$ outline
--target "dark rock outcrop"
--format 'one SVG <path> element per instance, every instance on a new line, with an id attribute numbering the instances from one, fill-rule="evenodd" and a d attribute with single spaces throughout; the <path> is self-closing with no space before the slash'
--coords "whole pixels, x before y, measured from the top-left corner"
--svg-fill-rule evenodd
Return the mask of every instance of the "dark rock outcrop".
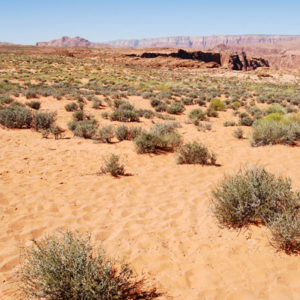
<path id="1" fill-rule="evenodd" d="M 233 70 L 243 70 L 245 71 L 250 70 L 254 70 L 260 67 L 269 67 L 268 61 L 262 58 L 248 57 L 247 58 L 246 53 L 235 54 L 221 53 L 204 52 L 200 51 L 190 52 L 181 49 L 177 52 L 169 53 L 145 52 L 139 57 L 143 58 L 147 58 L 168 57 L 183 59 L 195 60 L 212 64 L 214 68 L 217 65 Z"/>

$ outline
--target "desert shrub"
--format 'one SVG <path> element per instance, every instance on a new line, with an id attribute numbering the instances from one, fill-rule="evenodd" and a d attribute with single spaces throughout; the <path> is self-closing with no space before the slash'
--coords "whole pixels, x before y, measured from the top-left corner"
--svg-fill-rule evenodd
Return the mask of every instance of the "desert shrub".
<path id="1" fill-rule="evenodd" d="M 32 108 L 32 109 L 39 110 L 40 108 L 41 103 L 38 101 L 29 101 L 31 102 L 26 102 L 26 105 Z"/>
<path id="2" fill-rule="evenodd" d="M 182 103 L 178 102 L 174 102 L 169 106 L 167 108 L 167 112 L 171 114 L 179 114 L 183 112 L 184 110 L 184 105 Z"/>
<path id="3" fill-rule="evenodd" d="M 60 127 L 57 125 L 56 125 L 52 127 L 51 126 L 50 131 L 54 136 L 56 140 L 62 137 L 62 134 L 65 130 Z"/>
<path id="4" fill-rule="evenodd" d="M 37 92 L 33 90 L 26 90 L 24 94 L 27 99 L 35 98 L 39 97 L 37 95 Z"/>
<path id="5" fill-rule="evenodd" d="M 234 101 L 232 104 L 232 108 L 235 110 L 239 109 L 241 107 L 241 103 L 238 101 Z"/>
<path id="6" fill-rule="evenodd" d="M 300 112 L 296 113 L 291 113 L 286 115 L 285 118 L 288 122 L 296 122 L 300 123 Z"/>
<path id="7" fill-rule="evenodd" d="M 64 106 L 66 111 L 70 112 L 75 111 L 78 109 L 78 105 L 74 102 L 70 102 L 72 103 L 69 103 Z"/>
<path id="8" fill-rule="evenodd" d="M 277 104 L 274 104 L 270 106 L 265 109 L 266 114 L 271 114 L 275 113 L 280 114 L 285 114 L 285 111 L 281 105 Z"/>
<path id="9" fill-rule="evenodd" d="M 195 104 L 198 104 L 200 106 L 205 106 L 206 102 L 202 99 L 196 99 L 195 102 Z"/>
<path id="10" fill-rule="evenodd" d="M 91 245 L 89 235 L 81 236 L 80 234 L 67 231 L 57 235 L 48 236 L 40 241 L 33 240 L 33 246 L 23 249 L 22 264 L 18 271 L 20 289 L 23 293 L 25 297 L 41 299 L 63 299 L 74 300 L 83 299 L 96 300 L 100 299 L 104 300 L 119 299 L 153 299 L 159 295 L 154 289 L 142 289 L 142 281 L 137 281 L 136 276 L 128 266 L 110 258 L 109 259 L 102 248 L 95 250 Z"/>
<path id="11" fill-rule="evenodd" d="M 160 100 L 156 99 L 152 99 L 150 102 L 151 106 L 154 108 L 164 103 Z"/>
<path id="12" fill-rule="evenodd" d="M 203 144 L 202 144 L 195 141 L 192 143 L 187 143 L 179 147 L 177 154 L 177 163 L 180 164 L 200 164 L 204 165 L 215 164 L 216 162 L 216 156 L 214 153 L 210 153 L 207 147 Z"/>
<path id="13" fill-rule="evenodd" d="M 246 126 L 252 126 L 252 125 L 254 121 L 250 116 L 240 116 L 239 121 L 239 125 Z"/>
<path id="14" fill-rule="evenodd" d="M 111 139 L 114 137 L 114 133 L 113 126 L 111 125 L 106 125 L 108 126 L 104 126 L 99 129 L 98 132 L 93 138 L 101 141 L 105 143 L 111 143 Z"/>
<path id="15" fill-rule="evenodd" d="M 236 175 L 226 176 L 223 180 L 212 192 L 215 215 L 222 224 L 233 227 L 238 227 L 255 222 L 261 222 L 265 224 L 270 224 L 275 220 L 278 214 L 283 214 L 287 209 L 296 208 L 300 199 L 298 194 L 292 191 L 290 179 L 276 176 L 268 172 L 263 168 L 249 168 L 244 170 L 240 170 Z"/>
<path id="16" fill-rule="evenodd" d="M 155 153 L 159 150 L 168 151 L 172 151 L 178 147 L 181 144 L 182 140 L 180 135 L 172 129 L 160 127 L 155 127 L 149 132 L 144 131 L 139 134 L 134 140 L 137 152 L 140 153 Z"/>
<path id="17" fill-rule="evenodd" d="M 101 107 L 102 103 L 100 99 L 93 99 L 92 102 L 92 108 L 97 109 L 99 109 Z"/>
<path id="18" fill-rule="evenodd" d="M 81 121 L 72 121 L 68 123 L 68 126 L 71 131 L 73 131 L 74 135 L 77 136 L 85 138 L 92 138 L 95 134 L 98 127 L 95 121 L 96 120 L 85 120 Z"/>
<path id="19" fill-rule="evenodd" d="M 142 128 L 140 127 L 128 127 L 124 125 L 121 125 L 117 127 L 115 133 L 116 136 L 119 141 L 128 140 L 132 140 L 136 138 L 142 132 Z"/>
<path id="20" fill-rule="evenodd" d="M 283 115 L 279 113 L 273 113 L 269 114 L 263 118 L 261 122 L 267 121 L 265 122 L 274 121 L 284 121 L 284 119 L 285 119 Z"/>
<path id="21" fill-rule="evenodd" d="M 154 108 L 156 112 L 166 112 L 168 108 L 167 104 L 162 102 L 162 103 L 157 106 L 154 107 Z"/>
<path id="22" fill-rule="evenodd" d="M 182 98 L 181 100 L 183 105 L 193 105 L 194 103 L 194 99 L 192 98 Z"/>
<path id="23" fill-rule="evenodd" d="M 32 118 L 32 114 L 30 110 L 21 106 L 15 105 L 7 107 L 6 107 L 0 110 L 0 124 L 1 124 L 6 127 L 11 128 L 21 128 L 25 127 L 28 128 L 31 126 Z"/>
<path id="24" fill-rule="evenodd" d="M 242 139 L 244 134 L 243 130 L 240 128 L 238 128 L 234 130 L 233 135 L 234 137 L 238 139 Z"/>
<path id="25" fill-rule="evenodd" d="M 156 112 L 155 115 L 157 118 L 164 120 L 174 120 L 177 119 L 173 116 L 166 114 L 164 114 Z"/>
<path id="26" fill-rule="evenodd" d="M 225 106 L 222 100 L 218 99 L 215 99 L 211 101 L 210 104 L 210 108 L 214 111 L 223 111 L 225 110 Z"/>
<path id="27" fill-rule="evenodd" d="M 51 128 L 51 127 L 54 123 L 56 119 L 56 114 L 52 112 L 36 112 L 33 116 L 33 126 L 37 131 L 40 130 L 46 130 Z"/>
<path id="28" fill-rule="evenodd" d="M 208 130 L 209 132 L 212 128 L 212 124 L 210 123 L 199 123 L 201 124 L 197 125 L 197 130 L 199 131 L 206 132 Z"/>
<path id="29" fill-rule="evenodd" d="M 164 135 L 170 133 L 175 132 L 177 128 L 180 128 L 180 123 L 176 122 L 168 122 L 164 123 L 159 123 L 155 124 L 155 126 L 151 128 L 151 132 L 158 135 Z"/>
<path id="30" fill-rule="evenodd" d="M 101 173 L 103 174 L 110 173 L 112 176 L 117 177 L 121 175 L 125 175 L 125 167 L 119 163 L 119 156 L 114 154 L 112 154 L 107 158 L 105 159 L 104 164 L 101 168 Z"/>
<path id="31" fill-rule="evenodd" d="M 218 111 L 216 111 L 209 107 L 206 111 L 206 115 L 209 117 L 218 117 Z"/>
<path id="32" fill-rule="evenodd" d="M 113 104 L 116 109 L 117 109 L 123 104 L 129 103 L 124 100 L 116 99 L 114 99 L 114 103 Z"/>
<path id="33" fill-rule="evenodd" d="M 0 98 L 0 104 L 9 104 L 13 102 L 14 100 L 10 97 L 7 95 L 1 95 Z"/>
<path id="34" fill-rule="evenodd" d="M 224 127 L 235 126 L 236 126 L 236 123 L 233 121 L 225 121 L 223 124 Z"/>
<path id="35" fill-rule="evenodd" d="M 159 144 L 160 144 L 160 137 L 157 135 L 153 133 L 149 132 L 142 132 L 139 136 L 134 139 L 135 145 L 138 153 L 152 153 L 156 152 L 157 149 Z"/>
<path id="36" fill-rule="evenodd" d="M 300 229 L 300 225 L 299 208 L 295 209 L 296 208 L 291 208 L 276 216 L 276 218 L 271 222 L 269 226 L 276 246 L 281 249 L 285 250 L 288 253 L 299 253 L 300 249 L 300 240 L 299 235 Z"/>
<path id="37" fill-rule="evenodd" d="M 212 197 L 213 211 L 220 223 L 229 227 L 239 227 L 253 223 L 261 223 L 266 225 L 270 228 L 276 243 L 281 248 L 285 249 L 286 251 L 299 250 L 299 234 L 300 230 L 299 209 L 300 193 L 292 191 L 290 178 L 278 177 L 268 172 L 263 168 L 249 168 L 244 170 L 240 170 L 236 175 L 227 175 L 219 185 L 212 190 Z"/>
<path id="38" fill-rule="evenodd" d="M 300 123 L 294 122 L 283 122 L 277 121 L 261 120 L 263 121 L 258 121 L 253 125 L 251 141 L 251 146 L 257 146 L 277 144 L 293 144 L 295 140 L 300 140 Z"/>
<path id="39" fill-rule="evenodd" d="M 73 119 L 76 121 L 80 121 L 84 120 L 85 114 L 84 116 L 84 111 L 82 110 L 77 110 L 79 111 L 74 111 L 73 114 Z"/>
<path id="40" fill-rule="evenodd" d="M 102 112 L 101 115 L 102 118 L 107 119 L 109 118 L 109 113 L 107 112 Z"/>
<path id="41" fill-rule="evenodd" d="M 188 116 L 190 120 L 191 120 L 193 124 L 198 125 L 199 123 L 199 121 L 204 121 L 206 117 L 204 112 L 200 109 L 193 109 L 189 114 Z"/>
<path id="42" fill-rule="evenodd" d="M 123 109 L 119 108 L 110 114 L 109 117 L 111 121 L 131 122 L 138 122 L 139 120 L 139 115 L 137 111 L 133 110 Z"/>

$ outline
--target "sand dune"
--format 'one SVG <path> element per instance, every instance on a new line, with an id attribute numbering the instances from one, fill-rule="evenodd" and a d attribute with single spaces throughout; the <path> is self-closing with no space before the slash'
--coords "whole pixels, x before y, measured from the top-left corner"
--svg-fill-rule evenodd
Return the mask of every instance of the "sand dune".
<path id="1" fill-rule="evenodd" d="M 219 228 L 217 223 L 209 208 L 210 190 L 222 177 L 224 173 L 237 171 L 244 164 L 265 166 L 271 172 L 291 177 L 294 189 L 300 188 L 300 148 L 279 145 L 270 147 L 251 148 L 248 139 L 238 140 L 231 136 L 234 128 L 222 126 L 224 121 L 234 119 L 231 112 L 220 113 L 220 118 L 212 119 L 212 131 L 200 132 L 192 125 L 184 124 L 188 110 L 184 115 L 176 117 L 183 123 L 179 130 L 184 136 L 185 141 L 195 140 L 203 142 L 213 151 L 217 153 L 219 166 L 176 165 L 174 154 L 152 155 L 137 155 L 133 143 L 128 141 L 110 144 L 96 144 L 91 141 L 73 137 L 69 131 L 64 135 L 72 139 L 42 139 L 40 134 L 30 130 L 0 130 L 0 220 L 1 224 L 0 241 L 0 299 L 18 299 L 14 286 L 14 269 L 18 266 L 20 247 L 28 245 L 31 238 L 40 238 L 59 229 L 69 229 L 92 233 L 92 240 L 95 245 L 103 245 L 109 255 L 123 259 L 131 264 L 137 272 L 143 273 L 165 293 L 163 299 L 299 299 L 300 289 L 300 262 L 298 257 L 278 252 L 270 245 L 270 234 L 265 227 L 253 227 L 237 231 Z M 127 171 L 133 175 L 116 179 L 108 175 L 97 176 L 102 157 L 111 153 L 120 154 Z M 41 99 L 43 109 L 58 110 L 58 124 L 64 127 L 72 115 L 63 109 L 68 100 L 57 101 L 50 98 Z M 151 126 L 151 120 L 143 120 L 143 126 Z M 131 100 L 137 105 L 144 100 L 136 98 Z M 246 136 L 250 128 L 245 128 Z"/>

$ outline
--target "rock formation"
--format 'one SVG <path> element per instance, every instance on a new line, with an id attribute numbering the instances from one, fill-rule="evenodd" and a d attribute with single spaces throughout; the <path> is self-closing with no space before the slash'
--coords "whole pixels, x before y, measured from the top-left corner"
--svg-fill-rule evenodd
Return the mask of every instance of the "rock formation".
<path id="1" fill-rule="evenodd" d="M 149 52 L 145 52 L 139 57 L 144 58 L 171 57 L 175 58 L 184 59 L 195 60 L 200 61 L 206 63 L 214 63 L 212 66 L 218 65 L 233 70 L 243 70 L 245 71 L 250 70 L 254 70 L 260 67 L 269 67 L 268 61 L 262 58 L 251 57 L 247 57 L 246 53 L 239 53 L 233 54 L 223 53 L 203 52 L 201 51 L 189 52 L 181 49 L 177 52 L 167 53 Z"/>

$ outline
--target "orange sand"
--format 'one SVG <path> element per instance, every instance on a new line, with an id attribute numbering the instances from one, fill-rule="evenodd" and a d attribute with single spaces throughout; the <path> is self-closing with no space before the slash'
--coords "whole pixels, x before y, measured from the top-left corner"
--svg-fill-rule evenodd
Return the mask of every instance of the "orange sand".
<path id="1" fill-rule="evenodd" d="M 269 171 L 291 177 L 294 189 L 300 188 L 300 148 L 279 145 L 251 149 L 248 139 L 238 140 L 231 135 L 235 127 L 223 127 L 223 121 L 235 119 L 230 111 L 220 114 L 220 118 L 212 119 L 212 131 L 200 132 L 192 125 L 185 124 L 186 113 L 194 107 L 189 107 L 185 114 L 176 118 L 183 124 L 179 130 L 186 141 L 196 140 L 203 142 L 213 151 L 217 153 L 220 166 L 176 165 L 173 153 L 162 155 L 138 155 L 134 150 L 134 143 L 126 141 L 112 144 L 96 144 L 92 141 L 78 138 L 56 140 L 52 138 L 42 139 L 40 134 L 30 130 L 12 130 L 0 129 L 0 227 L 0 299 L 16 299 L 13 273 L 19 262 L 20 247 L 29 244 L 30 239 L 43 237 L 60 229 L 71 229 L 92 233 L 92 240 L 95 245 L 103 245 L 109 255 L 121 258 L 130 263 L 137 272 L 142 273 L 166 293 L 163 299 L 300 299 L 300 258 L 277 252 L 270 244 L 270 234 L 265 227 L 252 227 L 248 230 L 235 231 L 220 229 L 209 208 L 210 190 L 222 177 L 224 173 L 237 171 L 243 164 L 265 166 Z M 97 176 L 101 163 L 102 156 L 111 153 L 120 154 L 127 171 L 134 176 L 115 179 L 109 175 Z M 72 115 L 63 109 L 68 100 L 55 101 L 51 97 L 42 100 L 42 109 L 58 110 L 58 123 L 65 128 Z M 149 101 L 138 98 L 130 100 L 145 108 Z M 151 126 L 151 120 L 142 120 L 141 125 Z M 99 118 L 101 111 L 92 111 Z M 65 137 L 73 137 L 68 131 Z M 250 131 L 246 127 L 246 136 Z"/>

